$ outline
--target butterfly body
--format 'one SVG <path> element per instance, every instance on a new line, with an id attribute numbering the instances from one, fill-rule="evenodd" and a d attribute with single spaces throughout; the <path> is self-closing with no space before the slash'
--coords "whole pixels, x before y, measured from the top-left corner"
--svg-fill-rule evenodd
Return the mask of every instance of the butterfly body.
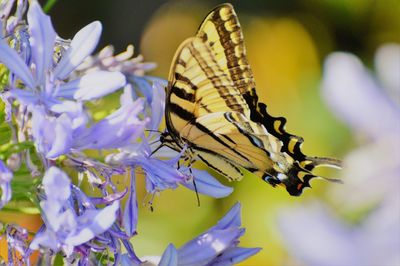
<path id="1" fill-rule="evenodd" d="M 258 102 L 253 75 L 247 59 L 241 28 L 233 7 L 229 4 L 223 4 L 214 9 L 204 20 L 195 36 L 184 41 L 177 50 L 170 73 L 166 97 L 166 109 L 165 114 L 167 130 L 162 137 L 162 143 L 178 151 L 186 148 L 185 156 L 194 160 L 198 158 L 210 167 L 230 180 L 239 180 L 243 177 L 245 169 L 255 174 L 272 185 L 283 185 L 291 195 L 300 195 L 304 187 L 309 186 L 309 180 L 315 176 L 310 171 L 319 164 L 338 165 L 337 161 L 331 159 L 305 156 L 300 149 L 302 138 L 287 133 L 284 129 L 285 119 L 272 117 L 266 111 L 266 105 Z"/>

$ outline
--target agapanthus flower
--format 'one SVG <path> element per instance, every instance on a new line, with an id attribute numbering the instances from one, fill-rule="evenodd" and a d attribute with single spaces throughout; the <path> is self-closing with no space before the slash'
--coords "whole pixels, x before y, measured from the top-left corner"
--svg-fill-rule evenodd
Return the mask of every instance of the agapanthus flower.
<path id="1" fill-rule="evenodd" d="M 2 160 L 0 160 L 0 189 L 1 193 L 0 200 L 0 209 L 4 207 L 11 199 L 12 193 L 11 186 L 11 182 L 13 175 L 13 174 L 8 168 Z"/>
<path id="2" fill-rule="evenodd" d="M 134 53 L 134 49 L 133 45 L 129 45 L 124 52 L 114 55 L 114 48 L 111 44 L 102 49 L 99 53 L 93 56 L 88 57 L 77 69 L 77 71 L 82 71 L 89 72 L 99 70 L 118 71 L 128 75 L 143 76 L 145 72 L 154 69 L 156 65 L 155 63 L 151 63 L 143 62 L 143 56 L 139 55 L 137 57 L 133 57 Z"/>
<path id="3" fill-rule="evenodd" d="M 56 43 L 56 33 L 54 30 L 49 17 L 45 15 L 36 1 L 33 1 L 29 8 L 27 15 L 28 19 L 28 27 L 30 35 L 30 46 L 32 57 L 29 62 L 23 61 L 16 51 L 8 46 L 4 40 L 0 40 L 0 62 L 6 65 L 14 75 L 23 81 L 25 89 L 19 89 L 17 84 L 10 84 L 10 94 L 16 98 L 21 103 L 25 105 L 43 105 L 51 111 L 56 113 L 69 112 L 74 105 L 79 105 L 76 100 L 83 101 L 92 100 L 112 92 L 124 86 L 125 82 L 125 77 L 119 72 L 100 71 L 89 73 L 73 80 L 68 81 L 68 76 L 95 48 L 99 39 L 101 31 L 101 26 L 100 22 L 94 22 L 86 26 L 75 35 L 68 48 L 56 64 L 53 60 L 53 55 Z M 72 108 L 74 112 L 79 107 Z"/>
<path id="4" fill-rule="evenodd" d="M 24 260 L 28 247 L 28 230 L 16 224 L 7 224 L 5 230 L 4 235 L 7 241 L 8 245 L 8 265 L 23 265 L 24 262 L 29 265 L 29 259 Z M 4 237 L 0 235 L 0 238 Z M 1 231 L 1 226 L 0 229 Z"/>
<path id="5" fill-rule="evenodd" d="M 142 56 L 133 57 L 133 45 L 124 52 L 115 56 L 112 46 L 107 46 L 96 55 L 90 56 L 99 41 L 102 25 L 97 21 L 91 23 L 78 32 L 71 41 L 60 38 L 54 30 L 49 16 L 45 15 L 37 1 L 0 1 L 0 26 L 2 30 L 0 44 L 1 82 L 0 95 L 5 107 L 5 131 L 8 139 L 1 148 L 5 150 L 7 166 L 0 160 L 0 209 L 11 200 L 11 178 L 17 183 L 26 183 L 34 197 L 25 197 L 35 203 L 44 223 L 30 243 L 26 229 L 5 224 L 9 254 L 9 263 L 29 264 L 30 256 L 34 250 L 40 250 L 38 264 L 53 262 L 62 255 L 65 264 L 89 265 L 93 264 L 138 265 L 142 263 L 135 253 L 130 239 L 137 234 L 138 204 L 136 193 L 136 168 L 143 169 L 147 192 L 153 197 L 165 189 L 174 189 L 181 185 L 199 193 L 217 198 L 229 195 L 234 189 L 223 185 L 207 172 L 195 169 L 181 161 L 183 152 L 156 150 L 155 146 L 159 139 L 158 129 L 164 116 L 166 80 L 145 75 L 155 64 L 143 62 Z M 245 231 L 240 226 L 240 206 L 236 205 L 217 225 L 179 249 L 170 246 L 163 257 L 163 261 L 175 260 L 184 263 L 230 264 L 238 262 L 256 253 L 259 249 L 238 248 L 239 239 Z M 123 88 L 118 109 L 91 114 L 91 102 Z M 129 184 L 121 189 L 120 177 L 115 175 L 125 175 Z M 93 191 L 88 193 L 81 186 L 86 180 Z M 108 157 L 101 154 L 104 149 Z M 78 182 L 72 183 L 76 176 Z M 125 205 L 119 206 L 124 199 Z"/>
<path id="6" fill-rule="evenodd" d="M 8 0 L 6 1 L 1 1 L 0 4 L 0 38 L 4 38 L 3 37 L 11 34 L 12 36 L 15 32 L 16 28 L 21 20 L 26 10 L 27 6 L 27 0 L 18 0 L 16 6 L 14 14 L 11 13 L 13 9 L 15 6 L 15 0 Z M 17 33 L 21 32 L 17 30 Z"/>
<path id="7" fill-rule="evenodd" d="M 333 202 L 340 206 L 342 212 L 360 213 L 361 209 L 365 214 L 360 214 L 355 225 L 334 215 L 330 208 L 321 204 L 315 204 L 307 208 L 301 207 L 284 211 L 279 220 L 279 224 L 284 241 L 291 254 L 301 262 L 307 265 L 330 265 L 334 266 L 361 265 L 400 265 L 400 227 L 400 200 L 398 192 L 400 185 L 400 154 L 398 150 L 400 143 L 400 124 L 398 123 L 400 115 L 400 107 L 387 95 L 385 90 L 354 55 L 336 52 L 329 56 L 325 63 L 323 87 L 326 100 L 337 116 L 348 124 L 356 136 L 362 136 L 361 146 L 348 154 L 344 160 L 344 167 L 341 178 L 345 183 L 339 188 L 333 189 L 332 198 Z M 377 54 L 385 54 L 391 58 L 400 58 L 400 46 L 394 44 L 382 46 Z M 400 62 L 384 67 L 383 61 L 376 65 L 394 73 L 383 74 L 387 77 L 397 77 L 400 70 Z M 391 80 L 400 87 L 399 78 Z"/>
<path id="8" fill-rule="evenodd" d="M 381 207 L 375 210 L 361 223 L 356 226 L 352 226 L 336 217 L 328 207 L 322 205 L 304 206 L 287 209 L 281 214 L 278 225 L 285 244 L 290 254 L 306 265 L 315 266 L 339 266 L 358 265 L 373 266 L 378 265 L 387 266 L 400 264 L 400 230 L 399 226 L 400 221 L 400 217 L 399 213 L 400 205 L 387 201 L 382 204 Z"/>
<path id="9" fill-rule="evenodd" d="M 255 254 L 261 250 L 260 248 L 246 248 L 238 247 L 240 242 L 239 239 L 243 235 L 245 231 L 241 226 L 241 214 L 240 216 L 241 207 L 240 203 L 236 203 L 231 209 L 217 224 L 187 243 L 178 249 L 172 244 L 169 245 L 162 256 L 159 260 L 158 265 L 167 266 L 188 265 L 186 266 L 197 265 L 232 265 L 240 262 Z M 155 256 L 154 260 L 158 260 Z"/>
<path id="10" fill-rule="evenodd" d="M 43 106 L 36 106 L 32 108 L 32 135 L 38 151 L 44 154 L 48 158 L 55 158 L 60 155 L 69 153 L 74 150 L 95 149 L 107 149 L 123 147 L 133 142 L 142 134 L 148 119 L 140 119 L 139 116 L 142 112 L 144 107 L 142 99 L 133 100 L 131 94 L 131 89 L 128 85 L 121 96 L 121 107 L 106 117 L 89 127 L 87 125 L 89 119 L 84 111 L 81 109 L 76 115 L 64 113 L 57 117 L 46 114 L 45 110 Z"/>
<path id="11" fill-rule="evenodd" d="M 63 251 L 67 256 L 71 255 L 75 247 L 82 245 L 108 230 L 114 223 L 117 217 L 117 212 L 120 208 L 118 199 L 111 204 L 101 209 L 94 208 L 94 206 L 85 206 L 86 209 L 81 209 L 77 213 L 72 197 L 71 181 L 67 175 L 57 167 L 52 167 L 47 170 L 43 179 L 43 184 L 44 194 L 43 199 L 40 203 L 42 210 L 42 217 L 44 221 L 45 227 L 41 232 L 37 233 L 29 247 L 34 250 L 40 247 L 45 247 L 49 248 L 54 252 Z"/>
<path id="12" fill-rule="evenodd" d="M 349 153 L 344 160 L 345 167 L 342 172 L 342 177 L 345 183 L 342 187 L 336 189 L 333 197 L 345 200 L 347 207 L 367 205 L 377 203 L 385 196 L 393 195 L 400 186 L 400 152 L 398 148 L 400 144 L 400 107 L 387 93 L 386 86 L 380 84 L 378 79 L 370 74 L 368 70 L 363 66 L 360 60 L 353 55 L 346 53 L 334 53 L 326 59 L 323 86 L 326 99 L 335 114 L 349 125 L 356 136 L 365 138 L 360 141 L 360 147 Z M 388 77 L 385 84 L 392 83 L 392 87 L 396 87 L 395 83 L 397 82 L 398 93 L 400 97 L 400 80 L 398 76 L 400 69 L 400 61 L 394 64 L 389 61 L 379 60 L 379 55 L 375 58 L 380 64 L 376 63 L 377 71 L 382 76 Z M 400 57 L 400 45 L 384 45 L 378 49 L 376 54 L 395 59 Z M 387 67 L 384 62 L 388 62 Z M 393 77 L 391 82 L 389 77 Z"/>
<path id="13" fill-rule="evenodd" d="M 191 169 L 185 166 L 181 166 L 178 169 L 178 162 L 181 158 L 184 150 L 180 153 L 173 152 L 171 153 L 158 153 L 152 154 L 152 149 L 145 140 L 140 144 L 127 147 L 119 153 L 110 155 L 106 157 L 106 161 L 112 164 L 123 165 L 126 167 L 132 166 L 136 167 L 138 166 L 142 168 L 146 177 L 146 188 L 147 192 L 153 194 L 168 189 L 175 189 L 180 184 L 194 191 L 217 198 L 225 197 L 230 194 L 233 190 L 232 188 L 225 186 L 218 181 L 210 174 L 206 170 Z M 160 157 L 164 158 L 169 157 L 169 159 L 158 159 Z"/>

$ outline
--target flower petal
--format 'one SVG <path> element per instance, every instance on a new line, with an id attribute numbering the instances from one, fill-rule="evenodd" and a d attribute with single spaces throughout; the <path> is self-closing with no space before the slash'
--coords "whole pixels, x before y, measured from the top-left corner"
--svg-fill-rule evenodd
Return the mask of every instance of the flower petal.
<path id="1" fill-rule="evenodd" d="M 45 74 L 52 64 L 53 48 L 56 36 L 56 34 L 53 27 L 49 16 L 45 15 L 37 1 L 33 1 L 30 5 L 29 10 L 27 14 L 29 29 L 31 36 L 30 42 L 31 44 L 33 60 L 35 64 L 36 68 L 36 85 L 43 84 Z"/>
<path id="2" fill-rule="evenodd" d="M 224 252 L 214 260 L 213 259 L 212 265 L 215 266 L 222 266 L 236 264 L 242 261 L 243 261 L 259 252 L 262 248 L 246 248 L 236 247 L 227 250 Z"/>
<path id="3" fill-rule="evenodd" d="M 344 53 L 332 53 L 325 62 L 325 69 L 323 85 L 325 97 L 327 101 L 338 115 L 352 127 L 360 132 L 366 133 L 371 137 L 375 139 L 380 138 L 383 132 L 391 133 L 398 132 L 399 128 L 396 122 L 400 116 L 400 110 L 395 103 L 391 101 L 375 83 L 358 58 L 350 54 Z"/>
<path id="4" fill-rule="evenodd" d="M 169 244 L 165 251 L 164 252 L 158 265 L 161 266 L 178 266 L 178 253 L 176 249 L 173 244 Z"/>
<path id="5" fill-rule="evenodd" d="M 151 122 L 150 129 L 154 130 L 158 129 L 162 120 L 164 116 L 165 102 L 165 90 L 163 86 L 158 82 L 153 83 L 153 95 L 151 105 Z"/>
<path id="6" fill-rule="evenodd" d="M 57 167 L 51 166 L 46 172 L 43 178 L 42 183 L 48 200 L 53 201 L 57 201 L 64 202 L 68 200 L 71 194 L 71 182 L 67 175 Z"/>
<path id="7" fill-rule="evenodd" d="M 359 253 L 360 249 L 358 244 L 355 240 L 353 233 L 321 207 L 313 207 L 305 208 L 303 207 L 296 209 L 290 209 L 283 212 L 279 219 L 279 226 L 284 242 L 292 255 L 293 255 L 306 265 L 315 266 L 325 265 L 330 266 L 363 265 L 368 265 L 367 261 L 363 261 L 364 255 Z"/>
<path id="8" fill-rule="evenodd" d="M 52 159 L 52 158 L 56 158 L 61 155 L 69 152 L 69 151 L 72 146 L 73 141 L 72 134 L 72 122 L 70 118 L 65 114 L 62 114 L 61 116 L 56 119 L 56 121 L 54 129 L 55 136 L 56 136 L 49 151 L 47 152 L 46 157 Z"/>
<path id="9" fill-rule="evenodd" d="M 35 106 L 32 110 L 32 134 L 36 148 L 39 152 L 43 154 L 48 158 L 55 158 L 63 154 L 68 153 L 73 144 L 73 140 L 72 135 L 73 132 L 72 127 L 72 122 L 68 115 L 64 114 L 57 118 L 49 116 L 45 113 L 44 108 L 40 106 Z"/>
<path id="10" fill-rule="evenodd" d="M 142 134 L 146 123 L 146 121 L 139 120 L 138 116 L 143 108 L 143 103 L 142 99 L 138 99 L 138 100 L 122 107 L 94 125 L 85 132 L 82 136 L 78 136 L 73 147 L 81 149 L 88 149 L 86 148 L 96 149 L 119 148 L 129 144 Z"/>
<path id="11" fill-rule="evenodd" d="M 37 103 L 39 99 L 37 96 L 37 94 L 32 91 L 13 88 L 13 89 L 10 90 L 10 95 L 18 100 L 19 102 L 20 103 L 26 106 L 30 105 L 31 104 L 35 104 Z"/>
<path id="12" fill-rule="evenodd" d="M 78 222 L 81 229 L 75 234 L 65 239 L 65 243 L 72 246 L 76 246 L 86 242 L 90 240 L 96 236 L 103 233 L 111 227 L 114 223 L 116 219 L 117 213 L 119 209 L 119 201 L 114 201 L 112 204 L 100 210 L 87 210 L 83 215 L 78 217 Z"/>
<path id="13" fill-rule="evenodd" d="M 138 219 L 138 207 L 136 195 L 136 187 L 135 174 L 133 170 L 131 173 L 131 177 L 130 194 L 128 199 L 126 202 L 123 217 L 123 224 L 126 232 L 130 237 L 134 235 L 136 232 L 137 223 Z"/>
<path id="14" fill-rule="evenodd" d="M 208 195 L 215 198 L 220 198 L 225 197 L 229 195 L 233 192 L 233 188 L 226 186 L 221 183 L 205 170 L 200 170 L 192 168 L 192 171 L 196 185 L 196 189 L 194 186 L 193 181 L 183 182 L 181 184 L 186 187 L 194 191 L 197 189 L 197 192 L 202 193 L 200 194 Z"/>
<path id="15" fill-rule="evenodd" d="M 184 182 L 186 176 L 179 171 L 173 166 L 164 161 L 152 158 L 142 157 L 140 160 L 139 157 L 136 163 L 141 166 L 144 170 L 146 174 L 146 190 L 151 193 L 168 189 L 175 189 L 178 185 L 178 183 Z"/>
<path id="16" fill-rule="evenodd" d="M 232 227 L 228 229 L 224 230 L 212 230 L 205 233 L 190 241 L 183 246 L 178 250 L 178 261 L 180 265 L 205 265 L 211 261 L 220 254 L 226 249 L 230 247 L 235 243 L 236 239 L 240 237 L 243 233 L 242 229 Z"/>
<path id="17" fill-rule="evenodd" d="M 336 187 L 331 193 L 336 202 L 340 202 L 347 210 L 366 208 L 368 206 L 372 206 L 386 197 L 397 193 L 400 186 L 400 151 L 398 147 L 400 147 L 400 133 L 395 136 L 389 136 L 383 135 L 383 138 L 378 141 L 363 145 L 359 148 L 353 151 L 346 156 L 344 160 L 344 167 L 342 171 L 342 179 L 346 180 L 345 184 L 342 188 Z"/>
<path id="18" fill-rule="evenodd" d="M 6 166 L 2 160 L 0 160 L 0 189 L 1 193 L 0 202 L 0 209 L 6 205 L 11 199 L 12 194 L 11 185 L 11 180 L 13 176 L 13 174 Z"/>
<path id="19" fill-rule="evenodd" d="M 8 17 L 14 4 L 15 0 L 9 0 L 7 1 L 1 1 L 0 4 L 0 18 L 3 18 L 1 19 Z"/>
<path id="20" fill-rule="evenodd" d="M 16 75 L 24 82 L 26 86 L 32 89 L 35 88 L 35 83 L 34 79 L 30 70 L 23 60 L 20 57 L 16 51 L 8 46 L 3 40 L 0 40 L 0 63 L 1 63 L 5 64 L 10 71 Z"/>
<path id="21" fill-rule="evenodd" d="M 69 48 L 64 55 L 54 70 L 54 76 L 59 79 L 65 79 L 85 58 L 91 54 L 97 45 L 101 34 L 102 28 L 100 21 L 95 21 L 86 26 L 77 33 L 72 40 Z"/>
<path id="22" fill-rule="evenodd" d="M 375 59 L 374 61 L 377 74 L 381 82 L 395 101 L 400 105 L 400 80 L 399 76 L 400 70 L 400 45 L 395 43 L 389 43 L 383 45 L 379 47 L 375 54 Z"/>
<path id="23" fill-rule="evenodd" d="M 230 227 L 240 227 L 241 225 L 241 205 L 238 201 L 224 216 L 221 220 L 219 220 L 216 226 L 212 228 L 219 229 L 226 229 Z"/>
<path id="24" fill-rule="evenodd" d="M 125 76 L 119 72 L 98 71 L 96 72 L 92 72 L 87 74 L 82 77 L 67 83 L 60 86 L 60 90 L 57 94 L 58 97 L 72 98 L 78 100 L 87 101 L 102 97 L 119 89 L 123 87 L 126 83 Z"/>

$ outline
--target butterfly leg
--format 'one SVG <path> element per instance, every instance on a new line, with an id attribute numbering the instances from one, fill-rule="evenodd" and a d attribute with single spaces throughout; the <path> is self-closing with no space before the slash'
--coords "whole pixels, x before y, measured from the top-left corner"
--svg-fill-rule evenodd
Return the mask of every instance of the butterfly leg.
<path id="1" fill-rule="evenodd" d="M 192 164 L 194 163 L 194 159 L 192 158 L 190 158 L 190 161 L 188 165 L 189 171 L 192 178 L 193 185 L 196 193 L 197 203 L 198 203 L 198 207 L 200 207 L 200 200 L 198 192 L 196 183 L 195 178 L 192 171 Z"/>

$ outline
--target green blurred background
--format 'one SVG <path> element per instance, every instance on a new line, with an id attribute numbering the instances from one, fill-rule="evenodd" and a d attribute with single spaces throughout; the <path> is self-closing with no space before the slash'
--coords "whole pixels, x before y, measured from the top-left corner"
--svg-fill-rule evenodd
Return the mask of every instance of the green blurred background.
<path id="1" fill-rule="evenodd" d="M 275 116 L 284 116 L 288 119 L 287 128 L 288 132 L 303 136 L 305 140 L 303 147 L 304 152 L 311 155 L 331 156 L 341 158 L 353 147 L 355 142 L 346 126 L 335 119 L 321 98 L 319 85 L 322 75 L 322 60 L 332 51 L 349 51 L 359 56 L 367 65 L 371 65 L 375 49 L 381 44 L 388 42 L 400 42 L 400 1 L 390 0 L 304 0 L 300 1 L 264 0 L 232 1 L 242 25 L 250 63 L 253 69 L 260 99 L 268 105 L 270 113 Z M 241 247 L 262 247 L 263 251 L 241 265 L 300 265 L 287 254 L 277 229 L 277 216 L 281 209 L 313 199 L 330 202 L 325 192 L 332 184 L 317 180 L 312 183 L 313 189 L 305 191 L 300 198 L 291 197 L 282 189 L 274 189 L 259 179 L 247 177 L 240 182 L 229 184 L 235 187 L 234 193 L 225 199 L 216 200 L 200 195 L 201 207 L 197 206 L 196 195 L 186 189 L 164 192 L 155 199 L 153 213 L 145 206 L 143 178 L 138 178 L 139 200 L 139 214 L 138 235 L 132 239 L 138 256 L 161 254 L 170 241 L 178 247 L 211 226 L 238 200 L 242 203 L 242 218 L 246 233 L 241 240 Z M 134 44 L 137 53 L 142 54 L 146 61 L 156 62 L 158 67 L 150 74 L 167 78 L 173 54 L 180 43 L 186 38 L 193 35 L 204 17 L 215 5 L 226 1 L 203 1 L 85 0 L 59 0 L 50 12 L 56 31 L 64 38 L 71 38 L 75 32 L 93 20 L 100 20 L 103 24 L 102 42 L 98 49 L 112 43 L 119 53 L 129 44 Z M 329 171 L 320 173 L 334 178 L 339 172 Z"/>

